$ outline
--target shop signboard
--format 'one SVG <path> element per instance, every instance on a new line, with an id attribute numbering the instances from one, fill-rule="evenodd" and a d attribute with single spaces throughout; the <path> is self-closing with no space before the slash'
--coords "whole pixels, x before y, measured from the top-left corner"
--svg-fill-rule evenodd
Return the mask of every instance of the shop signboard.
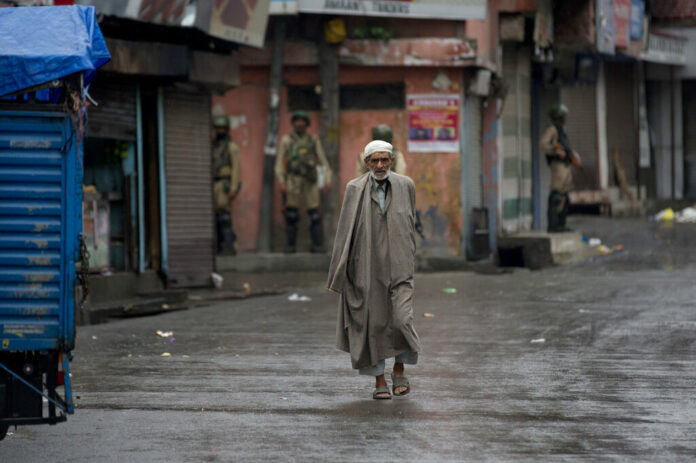
<path id="1" fill-rule="evenodd" d="M 312 13 L 338 15 L 376 16 L 395 17 L 444 19 L 453 20 L 486 19 L 486 0 L 297 0 L 299 11 L 303 13 Z"/>
<path id="2" fill-rule="evenodd" d="M 631 0 L 631 11 L 630 34 L 630 40 L 643 40 L 643 28 L 644 14 L 645 4 L 644 0 Z"/>
<path id="3" fill-rule="evenodd" d="M 459 152 L 459 114 L 460 98 L 459 94 L 408 94 L 407 98 L 409 127 L 408 140 L 408 152 L 427 152 L 432 153 Z"/>

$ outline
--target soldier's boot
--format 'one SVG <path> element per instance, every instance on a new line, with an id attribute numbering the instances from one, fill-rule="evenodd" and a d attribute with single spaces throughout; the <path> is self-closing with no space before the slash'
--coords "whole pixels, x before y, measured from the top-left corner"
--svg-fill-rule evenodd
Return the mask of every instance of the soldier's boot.
<path id="1" fill-rule="evenodd" d="M 296 208 L 286 208 L 285 212 L 287 244 L 284 252 L 287 254 L 296 253 L 297 225 L 299 217 L 298 212 Z"/>
<path id="2" fill-rule="evenodd" d="M 569 207 L 569 195 L 566 193 L 563 198 L 563 202 L 559 214 L 559 228 L 563 231 L 573 231 L 566 226 L 566 221 L 568 213 Z"/>
<path id="3" fill-rule="evenodd" d="M 558 232 L 562 231 L 561 220 L 560 216 L 563 205 L 564 195 L 557 191 L 553 191 L 549 194 L 547 217 L 548 215 L 548 232 Z"/>
<path id="4" fill-rule="evenodd" d="M 312 209 L 307 211 L 310 217 L 310 234 L 312 242 L 311 249 L 311 253 L 324 253 L 326 252 L 322 245 L 322 234 L 321 217 L 317 209 Z"/>
<path id="5" fill-rule="evenodd" d="M 235 244 L 235 235 L 232 229 L 231 215 L 229 211 L 221 211 L 216 213 L 217 233 L 217 250 L 218 254 L 227 255 L 236 255 Z"/>

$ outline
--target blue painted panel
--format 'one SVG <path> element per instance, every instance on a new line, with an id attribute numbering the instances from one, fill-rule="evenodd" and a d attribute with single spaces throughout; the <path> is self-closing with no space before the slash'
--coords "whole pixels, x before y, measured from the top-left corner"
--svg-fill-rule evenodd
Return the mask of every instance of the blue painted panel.
<path id="1" fill-rule="evenodd" d="M 14 250 L 10 251 L 6 250 L 0 250 L 0 267 L 9 266 L 60 266 L 60 252 L 48 250 L 44 251 L 28 250 Z"/>
<path id="2" fill-rule="evenodd" d="M 58 338 L 59 325 L 57 317 L 46 317 L 39 320 L 34 317 L 31 319 L 27 317 L 12 317 L 0 316 L 0 325 L 2 328 L 0 335 L 4 339 L 20 338 L 24 339 L 41 338 Z"/>
<path id="3" fill-rule="evenodd" d="M 26 316 L 34 318 L 38 316 L 53 316 L 55 317 L 59 315 L 59 304 L 57 300 L 6 300 L 0 299 L 0 313 L 7 316 Z"/>
<path id="4" fill-rule="evenodd" d="M 59 150 L 62 148 L 65 141 L 61 134 L 47 133 L 34 134 L 22 133 L 9 134 L 4 132 L 5 127 L 3 127 L 3 133 L 0 133 L 0 148 L 37 150 L 46 149 Z"/>
<path id="5" fill-rule="evenodd" d="M 36 232 L 34 233 L 49 232 L 60 233 L 61 229 L 61 223 L 59 218 L 41 217 L 24 218 L 6 217 L 0 216 L 0 229 L 4 232 Z"/>
<path id="6" fill-rule="evenodd" d="M 26 185 L 10 182 L 1 184 L 0 185 L 0 199 L 61 199 L 61 188 L 60 184 L 48 184 Z"/>
<path id="7" fill-rule="evenodd" d="M 33 338 L 29 339 L 17 338 L 18 337 L 6 338 L 0 334 L 0 338 L 4 342 L 0 346 L 0 351 L 4 350 L 8 351 L 51 350 L 56 350 L 60 348 L 60 344 L 58 338 L 51 338 L 37 339 Z"/>
<path id="8" fill-rule="evenodd" d="M 0 215 L 17 216 L 25 217 L 28 216 L 56 216 L 60 217 L 61 213 L 61 202 L 48 200 L 43 201 L 39 200 L 8 200 L 0 199 Z"/>
<path id="9" fill-rule="evenodd" d="M 0 299 L 58 299 L 60 295 L 60 291 L 59 284 L 50 283 L 20 284 L 14 284 L 0 283 Z"/>
<path id="10" fill-rule="evenodd" d="M 21 267 L 2 267 L 0 270 L 0 283 L 11 282 L 40 283 L 52 282 L 57 283 L 60 281 L 60 273 L 58 268 L 52 267 L 37 267 L 33 268 Z"/>
<path id="11" fill-rule="evenodd" d="M 36 350 L 55 349 L 70 350 L 74 343 L 74 309 L 75 260 L 79 258 L 78 247 L 81 230 L 81 213 L 82 151 L 70 119 L 66 114 L 30 111 L 14 112 L 0 110 L 0 340 L 1 350 Z"/>
<path id="12" fill-rule="evenodd" d="M 50 182 L 60 184 L 61 180 L 61 167 L 24 167 L 16 166 L 6 167 L 0 167 L 0 181 L 15 182 Z"/>
<path id="13" fill-rule="evenodd" d="M 0 151 L 0 165 L 7 166 L 17 165 L 24 166 L 60 166 L 62 162 L 62 156 L 59 150 L 8 150 Z"/>
<path id="14" fill-rule="evenodd" d="M 5 115 L 0 115 L 0 123 L 3 127 L 3 132 L 18 134 L 27 133 L 33 134 L 51 132 L 61 134 L 63 130 L 62 125 L 62 114 L 58 113 L 51 116 L 53 117 L 46 117 L 46 112 L 41 115 L 33 116 L 27 116 L 19 118 L 15 116 Z"/>
<path id="15" fill-rule="evenodd" d="M 0 248 L 13 249 L 35 249 L 39 250 L 50 249 L 60 249 L 61 246 L 60 235 L 56 234 L 22 233 L 16 233 L 12 234 L 0 234 Z"/>

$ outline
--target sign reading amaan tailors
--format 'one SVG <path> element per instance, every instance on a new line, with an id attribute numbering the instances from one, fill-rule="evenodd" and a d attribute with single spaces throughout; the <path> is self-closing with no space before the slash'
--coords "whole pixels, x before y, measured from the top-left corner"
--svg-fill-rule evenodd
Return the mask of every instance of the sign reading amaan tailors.
<path id="1" fill-rule="evenodd" d="M 385 16 L 460 20 L 471 19 L 486 19 L 486 0 L 298 0 L 298 11 L 305 13 L 336 14 L 366 16 Z"/>

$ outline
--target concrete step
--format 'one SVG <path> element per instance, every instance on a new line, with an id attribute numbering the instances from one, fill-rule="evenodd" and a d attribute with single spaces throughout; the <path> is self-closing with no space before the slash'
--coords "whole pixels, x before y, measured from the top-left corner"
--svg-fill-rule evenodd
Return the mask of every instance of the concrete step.
<path id="1" fill-rule="evenodd" d="M 559 265 L 583 261 L 588 257 L 587 246 L 582 239 L 582 233 L 576 231 L 559 233 L 550 233 L 542 231 L 530 231 L 517 234 L 498 237 L 498 263 L 502 266 L 522 266 L 534 269 L 544 268 L 555 264 Z"/>

